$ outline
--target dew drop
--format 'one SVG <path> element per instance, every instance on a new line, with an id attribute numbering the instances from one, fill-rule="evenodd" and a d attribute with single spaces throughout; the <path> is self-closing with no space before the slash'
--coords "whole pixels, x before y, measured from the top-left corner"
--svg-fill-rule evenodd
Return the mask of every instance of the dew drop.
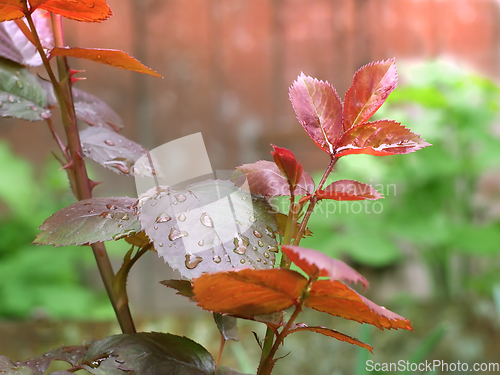
<path id="1" fill-rule="evenodd" d="M 269 251 L 272 252 L 276 253 L 278 252 L 278 248 L 277 246 L 273 246 L 269 245 L 268 248 Z"/>
<path id="2" fill-rule="evenodd" d="M 247 200 L 247 196 L 243 195 L 245 196 L 241 196 L 243 197 L 241 198 L 243 201 Z"/>
<path id="3" fill-rule="evenodd" d="M 204 240 L 200 240 L 198 243 L 199 246 L 203 246 L 204 244 Z"/>
<path id="4" fill-rule="evenodd" d="M 89 206 L 93 204 L 89 202 L 88 202 L 83 204 L 86 206 Z"/>
<path id="5" fill-rule="evenodd" d="M 197 265 L 203 261 L 203 258 L 199 256 L 197 256 L 189 253 L 185 255 L 185 266 L 189 269 L 194 269 Z"/>
<path id="6" fill-rule="evenodd" d="M 88 211 L 89 214 L 93 214 L 95 211 L 96 210 L 92 209 Z"/>
<path id="7" fill-rule="evenodd" d="M 158 245 L 160 246 L 158 247 L 163 247 L 164 245 L 164 244 L 160 242 Z"/>
<path id="8" fill-rule="evenodd" d="M 265 258 L 269 258 L 270 256 L 268 252 L 264 252 L 264 254 L 263 254 Z"/>
<path id="9" fill-rule="evenodd" d="M 104 143 L 109 146 L 115 146 L 114 142 L 111 140 L 105 140 Z"/>
<path id="10" fill-rule="evenodd" d="M 261 258 L 257 258 L 256 260 L 257 262 L 261 262 L 263 260 Z"/>
<path id="11" fill-rule="evenodd" d="M 255 236 L 256 237 L 258 238 L 262 238 L 262 233 L 258 232 L 260 231 L 254 230 L 253 233 Z"/>
<path id="12" fill-rule="evenodd" d="M 123 224 L 118 224 L 118 228 L 122 228 L 123 226 Z"/>
<path id="13" fill-rule="evenodd" d="M 208 214 L 204 212 L 204 214 L 203 212 L 200 218 L 200 221 L 204 226 L 213 228 L 214 226 L 213 222 L 211 218 Z"/>
<path id="14" fill-rule="evenodd" d="M 154 228 L 153 226 L 154 230 L 158 230 L 158 226 L 154 226 Z"/>
<path id="15" fill-rule="evenodd" d="M 217 255 L 213 257 L 213 261 L 218 264 L 219 263 L 221 262 L 221 257 Z"/>
<path id="16" fill-rule="evenodd" d="M 167 214 L 166 213 L 162 213 L 156 218 L 155 223 L 162 223 L 167 222 L 171 220 L 171 217 Z"/>
<path id="17" fill-rule="evenodd" d="M 245 259 L 241 259 L 240 262 L 242 264 L 246 263 L 245 262 Z"/>
<path id="18" fill-rule="evenodd" d="M 38 108 L 32 105 L 31 104 L 30 108 L 32 111 L 37 112 L 38 110 Z"/>
<path id="19" fill-rule="evenodd" d="M 265 265 L 267 265 L 268 261 L 267 263 L 267 260 L 264 260 L 263 263 Z"/>
<path id="20" fill-rule="evenodd" d="M 121 163 L 117 163 L 113 165 L 112 166 L 120 171 L 125 174 L 129 174 L 130 172 L 130 168 L 126 165 Z"/>
<path id="21" fill-rule="evenodd" d="M 256 246 L 252 246 L 252 248 L 254 251 L 258 251 L 258 248 Z"/>
<path id="22" fill-rule="evenodd" d="M 178 195 L 174 195 L 177 201 L 179 202 L 183 202 L 187 199 L 185 195 L 181 194 L 176 194 Z"/>
<path id="23" fill-rule="evenodd" d="M 101 58 L 101 55 L 99 55 L 95 56 L 99 59 Z"/>
<path id="24" fill-rule="evenodd" d="M 259 247 L 263 247 L 264 245 L 263 241 L 259 240 L 258 243 Z"/>
<path id="25" fill-rule="evenodd" d="M 255 222 L 256 220 L 257 219 L 253 216 L 252 215 L 249 219 L 250 222 Z"/>
<path id="26" fill-rule="evenodd" d="M 49 119 L 51 116 L 51 112 L 49 111 L 44 111 L 46 112 L 42 112 L 40 115 L 41 118 L 45 119 Z"/>
<path id="27" fill-rule="evenodd" d="M 126 213 L 120 218 L 123 220 L 129 220 L 129 217 L 127 213 Z"/>
<path id="28" fill-rule="evenodd" d="M 242 255 L 246 253 L 246 248 L 241 246 L 237 247 L 232 250 L 237 254 Z"/>
<path id="29" fill-rule="evenodd" d="M 174 200 L 173 205 L 177 205 L 178 203 L 179 202 L 175 201 Z"/>
<path id="30" fill-rule="evenodd" d="M 178 220 L 182 222 L 186 220 L 186 215 L 182 214 L 178 216 Z"/>
<path id="31" fill-rule="evenodd" d="M 103 212 L 98 216 L 100 217 L 108 219 L 112 218 L 112 216 L 108 213 L 110 212 Z"/>
<path id="32" fill-rule="evenodd" d="M 174 241 L 180 238 L 189 236 L 188 235 L 188 233 L 184 231 L 179 231 L 175 227 L 171 228 L 168 238 L 171 240 L 169 241 Z"/>
<path id="33" fill-rule="evenodd" d="M 22 82 L 18 80 L 17 79 L 16 84 L 18 87 L 18 88 L 22 89 L 24 86 Z"/>
<path id="34" fill-rule="evenodd" d="M 276 234 L 275 234 L 273 229 L 269 226 L 267 226 L 266 229 L 266 233 L 270 238 L 274 239 L 276 238 Z"/>
<path id="35" fill-rule="evenodd" d="M 9 95 L 8 98 L 9 102 L 14 103 L 15 99 L 12 95 Z"/>
<path id="36" fill-rule="evenodd" d="M 106 207 L 110 210 L 116 210 L 117 208 L 118 207 L 112 204 L 107 204 Z"/>

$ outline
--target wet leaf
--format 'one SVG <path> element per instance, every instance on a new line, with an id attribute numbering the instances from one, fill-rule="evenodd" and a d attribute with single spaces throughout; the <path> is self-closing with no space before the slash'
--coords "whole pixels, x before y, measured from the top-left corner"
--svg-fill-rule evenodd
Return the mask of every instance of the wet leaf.
<path id="1" fill-rule="evenodd" d="M 342 132 L 342 104 L 336 90 L 330 84 L 305 75 L 302 73 L 290 88 L 289 95 L 298 120 L 308 134 L 317 145 L 329 154 L 333 154 L 335 145 Z"/>
<path id="2" fill-rule="evenodd" d="M 236 271 L 230 271 L 207 274 L 193 280 L 193 287 L 195 298 L 203 309 L 224 314 L 228 314 L 247 319 L 252 319 L 259 315 L 274 313 L 288 308 L 296 302 L 307 282 L 305 278 L 297 272 L 283 269 L 258 270 L 243 269 Z"/>
<path id="3" fill-rule="evenodd" d="M 52 350 L 43 356 L 51 360 L 64 361 L 72 365 L 72 366 L 76 366 L 79 361 L 83 358 L 86 352 L 86 347 L 82 345 L 83 346 L 65 346 Z"/>
<path id="4" fill-rule="evenodd" d="M 246 178 L 250 191 L 254 194 L 259 194 L 267 197 L 276 196 L 285 196 L 290 195 L 290 190 L 288 180 L 280 172 L 277 165 L 273 162 L 261 160 L 250 164 L 245 164 L 237 168 L 231 179 L 234 182 L 241 185 L 241 181 Z M 294 191 L 294 195 L 308 195 L 313 193 L 315 186 L 313 180 L 308 173 L 304 171 L 301 178 Z"/>
<path id="5" fill-rule="evenodd" d="M 170 280 L 166 280 L 159 282 L 162 284 L 173 289 L 177 290 L 177 295 L 181 295 L 188 298 L 193 301 L 194 301 L 194 295 L 193 288 L 191 282 L 190 282 L 186 280 L 180 280 L 172 279 Z"/>
<path id="6" fill-rule="evenodd" d="M 123 51 L 106 49 L 73 48 L 66 47 L 62 48 L 57 47 L 52 49 L 50 54 L 50 58 L 57 56 L 63 56 L 81 58 L 97 62 L 118 68 L 151 75 L 162 78 L 163 77 Z"/>
<path id="7" fill-rule="evenodd" d="M 84 155 L 101 165 L 119 174 L 130 175 L 134 176 L 133 166 L 139 157 L 148 152 L 142 146 L 111 130 L 106 128 L 90 127 L 80 131 L 80 138 Z"/>
<path id="8" fill-rule="evenodd" d="M 275 215 L 277 220 L 278 232 L 284 235 L 286 228 L 288 217 L 289 216 L 281 213 L 276 213 Z M 300 228 L 301 223 L 297 222 L 292 235 L 292 238 L 295 238 Z M 302 237 L 303 239 L 307 236 L 312 236 L 313 233 L 307 226 Z"/>
<path id="9" fill-rule="evenodd" d="M 73 0 L 69 1 L 65 0 L 30 0 L 31 7 L 34 8 L 38 7 L 77 21 L 92 22 L 99 22 L 108 19 L 113 14 L 105 0 Z"/>
<path id="10" fill-rule="evenodd" d="M 373 355 L 373 347 L 357 339 L 344 334 L 339 332 L 335 330 L 320 326 L 312 327 L 308 326 L 302 323 L 300 326 L 290 331 L 288 334 L 304 331 L 310 331 L 323 334 L 323 335 L 335 338 L 338 340 L 350 343 L 351 344 L 359 346 L 368 349 Z"/>
<path id="11" fill-rule="evenodd" d="M 365 288 L 369 286 L 368 281 L 356 271 L 340 260 L 333 259 L 326 255 L 318 251 L 298 246 L 282 246 L 282 251 L 287 255 L 290 260 L 312 278 L 315 278 L 325 276 L 330 278 L 330 280 L 339 280 L 351 283 L 361 282 Z"/>
<path id="12" fill-rule="evenodd" d="M 79 120 L 83 121 L 92 126 L 111 128 L 116 131 L 124 127 L 122 120 L 116 112 L 103 101 L 97 97 L 91 94 L 81 90 L 73 88 L 73 92 L 76 115 Z"/>
<path id="13" fill-rule="evenodd" d="M 362 296 L 346 285 L 338 281 L 322 280 L 318 280 L 312 284 L 312 287 L 308 297 L 305 302 L 305 306 L 327 313 L 331 315 L 338 316 L 361 323 L 367 323 L 375 326 L 381 329 L 400 329 L 413 330 L 410 321 L 378 305 Z"/>
<path id="14" fill-rule="evenodd" d="M 142 332 L 131 335 L 124 334 L 108 337 L 95 343 L 90 346 L 83 360 L 83 366 L 85 370 L 95 375 L 141 374 L 156 375 L 172 374 L 201 375 L 213 375 L 215 371 L 215 363 L 211 355 L 199 344 L 185 337 L 162 333 L 146 333 Z"/>
<path id="15" fill-rule="evenodd" d="M 50 245 L 61 246 L 74 244 L 79 245 L 112 240 L 117 240 L 134 234 L 141 230 L 139 221 L 135 215 L 134 204 L 137 199 L 126 197 L 105 197 L 101 198 L 93 198 L 77 202 L 70 205 L 57 212 L 47 219 L 39 228 L 42 232 L 38 234 L 34 242 L 41 245 Z"/>
<path id="16" fill-rule="evenodd" d="M 287 149 L 272 145 L 274 151 L 270 153 L 272 154 L 275 162 L 279 169 L 281 173 L 288 181 L 291 186 L 291 190 L 295 191 L 295 187 L 300 181 L 302 176 L 303 170 L 302 165 L 296 161 L 296 159 L 293 153 Z"/>
<path id="17" fill-rule="evenodd" d="M 0 22 L 12 20 L 17 19 L 24 17 L 24 13 L 23 12 L 24 8 L 22 0 L 0 0 Z"/>
<path id="18" fill-rule="evenodd" d="M 153 240 L 155 249 L 173 269 L 178 269 L 183 277 L 190 279 L 200 276 L 204 272 L 213 272 L 235 267 L 247 266 L 258 268 L 271 268 L 275 261 L 275 254 L 278 250 L 275 233 L 276 225 L 272 211 L 265 199 L 253 197 L 247 192 L 235 186 L 229 181 L 220 180 L 214 181 L 210 180 L 190 185 L 182 190 L 163 186 L 151 189 L 139 197 L 139 218 L 147 236 Z"/>
<path id="19" fill-rule="evenodd" d="M 335 156 L 339 157 L 351 154 L 367 154 L 379 156 L 410 153 L 431 145 L 426 142 L 418 135 L 413 133 L 408 129 L 399 123 L 391 120 L 381 120 L 379 121 L 365 123 L 352 128 L 345 133 L 338 143 Z"/>
<path id="20" fill-rule="evenodd" d="M 326 187 L 324 190 L 319 190 L 315 193 L 318 199 L 329 199 L 341 201 L 370 200 L 375 200 L 383 198 L 382 194 L 379 193 L 369 185 L 352 180 L 340 180 L 334 182 Z"/>
<path id="21" fill-rule="evenodd" d="M 397 70 L 394 58 L 389 60 L 371 63 L 362 67 L 355 73 L 352 86 L 347 92 L 345 97 L 343 115 L 343 124 L 344 132 L 353 127 L 366 122 L 378 109 L 385 101 L 390 93 L 397 87 Z"/>
<path id="22" fill-rule="evenodd" d="M 213 313 L 213 316 L 220 333 L 224 339 L 226 341 L 230 340 L 239 341 L 239 336 L 237 322 L 237 318 L 230 316 L 223 315 L 218 313 Z"/>
<path id="23" fill-rule="evenodd" d="M 0 373 L 7 375 L 43 375 L 43 373 L 36 369 L 36 367 L 29 366 L 21 363 L 13 363 L 9 358 L 0 355 Z"/>
<path id="24" fill-rule="evenodd" d="M 18 64 L 2 58 L 0 58 L 0 116 L 5 117 L 13 117 L 31 121 L 40 121 L 51 117 L 51 112 L 45 109 L 46 103 L 46 95 L 36 77 L 25 68 Z"/>
<path id="25" fill-rule="evenodd" d="M 34 45 L 24 34 L 18 26 L 15 21 L 8 21 L 0 24 L 0 56 L 8 59 L 23 65 L 34 66 L 38 66 L 42 65 L 42 60 Z M 43 47 L 48 49 L 53 48 L 54 44 L 52 30 L 50 24 L 50 14 L 44 10 L 36 10 L 32 15 L 33 20 Z"/>

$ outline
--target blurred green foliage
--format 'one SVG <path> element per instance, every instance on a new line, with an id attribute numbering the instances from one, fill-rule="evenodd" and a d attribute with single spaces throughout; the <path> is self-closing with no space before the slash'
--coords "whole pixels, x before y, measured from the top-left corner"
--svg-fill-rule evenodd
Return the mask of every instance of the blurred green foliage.
<path id="1" fill-rule="evenodd" d="M 363 155 L 353 155 L 341 159 L 329 181 L 341 179 L 352 179 L 371 184 L 385 195 L 386 199 L 374 202 L 323 202 L 308 224 L 316 235 L 303 241 L 301 245 L 322 250 L 333 257 L 347 256 L 359 263 L 374 266 L 386 266 L 402 260 L 405 252 L 416 254 L 425 262 L 433 278 L 437 295 L 447 297 L 469 288 L 490 295 L 494 284 L 500 277 L 495 269 L 500 253 L 500 228 L 499 217 L 486 214 L 489 208 L 500 205 L 500 190 L 496 196 L 481 196 L 479 181 L 485 174 L 500 181 L 500 140 L 498 124 L 500 89 L 492 82 L 443 61 L 407 66 L 400 64 L 400 84 L 377 114 L 378 118 L 396 119 L 434 145 L 416 153 L 388 158 Z"/>
<path id="2" fill-rule="evenodd" d="M 92 253 L 84 248 L 67 247 L 57 248 L 46 246 L 37 246 L 30 244 L 38 232 L 37 228 L 48 217 L 61 208 L 73 202 L 73 198 L 69 189 L 67 177 L 53 158 L 42 170 L 37 171 L 33 165 L 15 155 L 4 141 L 0 143 L 0 317 L 9 318 L 24 318 L 33 316 L 56 318 L 75 318 L 96 319 L 112 317 L 112 313 L 105 295 L 101 295 L 82 284 L 84 266 L 92 261 Z"/>

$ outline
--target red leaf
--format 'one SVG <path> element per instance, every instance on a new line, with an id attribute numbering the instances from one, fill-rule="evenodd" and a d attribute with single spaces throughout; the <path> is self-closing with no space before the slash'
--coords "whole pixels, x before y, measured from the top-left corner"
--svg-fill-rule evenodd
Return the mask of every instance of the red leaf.
<path id="1" fill-rule="evenodd" d="M 303 170 L 302 165 L 296 161 L 294 154 L 290 150 L 273 145 L 272 146 L 274 150 L 271 154 L 272 154 L 275 162 L 281 172 L 287 179 L 293 190 L 300 180 L 302 176 Z"/>
<path id="2" fill-rule="evenodd" d="M 329 199 L 341 201 L 370 200 L 375 200 L 383 198 L 382 194 L 379 193 L 369 185 L 353 180 L 340 180 L 334 182 L 326 187 L 324 190 L 319 190 L 315 193 L 318 199 Z"/>
<path id="3" fill-rule="evenodd" d="M 326 255 L 318 251 L 298 246 L 282 246 L 282 251 L 287 255 L 290 260 L 311 277 L 315 278 L 323 276 L 327 276 L 332 280 L 340 280 L 353 283 L 361 282 L 365 288 L 369 286 L 368 281 L 356 271 L 340 260 L 333 259 Z"/>
<path id="4" fill-rule="evenodd" d="M 347 92 L 345 97 L 343 115 L 343 129 L 346 131 L 355 126 L 366 122 L 378 109 L 385 101 L 388 96 L 397 86 L 397 70 L 394 58 L 386 61 L 373 62 L 361 68 L 355 73 L 352 86 Z"/>
<path id="5" fill-rule="evenodd" d="M 400 329 L 413 330 L 410 321 L 374 303 L 361 295 L 346 285 L 338 281 L 320 280 L 313 283 L 309 296 L 305 302 L 306 306 L 332 315 L 341 317 L 363 323 L 371 324 L 381 329 Z"/>
<path id="6" fill-rule="evenodd" d="M 382 120 L 361 124 L 350 129 L 343 135 L 337 145 L 335 156 L 339 157 L 351 154 L 367 154 L 379 156 L 410 153 L 431 145 L 418 135 L 413 133 L 408 129 L 399 123 L 391 120 Z"/>
<path id="7" fill-rule="evenodd" d="M 283 269 L 271 269 L 261 270 L 241 269 L 239 270 L 205 274 L 193 280 L 193 291 L 199 306 L 206 310 L 226 314 L 230 314 L 242 318 L 251 319 L 256 316 L 273 313 L 288 308 L 294 304 L 307 283 L 306 279 L 297 272 Z"/>
<path id="8" fill-rule="evenodd" d="M 50 57 L 51 58 L 55 56 L 64 56 L 81 58 L 90 60 L 126 70 L 136 71 L 137 72 L 147 74 L 158 77 L 163 77 L 126 53 L 118 50 L 100 49 L 76 48 L 61 48 L 57 47 L 51 50 Z"/>
<path id="9" fill-rule="evenodd" d="M 0 22 L 12 20 L 17 19 L 24 17 L 24 7 L 21 0 L 0 0 Z"/>
<path id="10" fill-rule="evenodd" d="M 244 164 L 236 169 L 246 176 L 236 173 L 230 179 L 239 186 L 241 186 L 241 179 L 246 177 L 251 193 L 256 194 L 260 194 L 267 197 L 274 196 L 285 196 L 290 195 L 290 190 L 288 181 L 280 172 L 276 164 L 269 161 L 259 161 L 249 164 Z M 314 181 L 307 172 L 303 172 L 301 178 L 294 191 L 294 195 L 311 195 L 315 188 Z"/>
<path id="11" fill-rule="evenodd" d="M 33 9 L 38 7 L 60 15 L 77 21 L 94 22 L 99 22 L 108 19 L 113 14 L 105 0 L 74 0 L 70 1 L 66 0 L 30 0 L 31 8 Z"/>
<path id="12" fill-rule="evenodd" d="M 373 355 L 373 347 L 357 339 L 344 334 L 337 331 L 322 326 L 310 327 L 302 323 L 299 327 L 289 331 L 288 335 L 292 333 L 303 331 L 310 331 L 320 333 L 326 336 L 332 337 L 345 342 L 362 347 L 368 349 Z"/>
<path id="13" fill-rule="evenodd" d="M 305 75 L 302 73 L 289 89 L 289 96 L 299 122 L 317 145 L 329 154 L 333 154 L 335 145 L 342 131 L 342 104 L 338 95 L 334 88 L 330 84 Z"/>

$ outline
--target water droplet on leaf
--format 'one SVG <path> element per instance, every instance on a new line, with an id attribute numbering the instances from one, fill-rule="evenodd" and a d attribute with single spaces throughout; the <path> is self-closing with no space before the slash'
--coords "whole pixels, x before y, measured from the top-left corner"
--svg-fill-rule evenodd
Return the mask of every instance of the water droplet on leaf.
<path id="1" fill-rule="evenodd" d="M 105 140 L 104 143 L 109 146 L 115 146 L 114 142 L 111 140 Z"/>
<path id="2" fill-rule="evenodd" d="M 199 246 L 203 246 L 204 244 L 204 240 L 200 240 L 198 243 Z"/>
<path id="3" fill-rule="evenodd" d="M 129 220 L 129 217 L 127 213 L 126 213 L 120 218 L 123 220 Z"/>
<path id="4" fill-rule="evenodd" d="M 260 238 L 262 237 L 262 233 L 258 232 L 260 231 L 254 230 L 253 233 L 255 236 L 255 237 Z"/>
<path id="5" fill-rule="evenodd" d="M 275 234 L 273 229 L 269 226 L 267 226 L 266 229 L 266 233 L 270 238 L 274 239 L 276 238 L 276 234 Z"/>
<path id="6" fill-rule="evenodd" d="M 272 245 L 268 246 L 268 250 L 271 252 L 277 253 L 278 251 L 278 247 L 276 246 L 270 246 Z"/>
<path id="7" fill-rule="evenodd" d="M 116 210 L 117 208 L 118 207 L 112 204 L 107 204 L 106 207 L 110 210 Z"/>
<path id="8" fill-rule="evenodd" d="M 263 254 L 265 258 L 269 258 L 270 256 L 268 252 L 264 252 L 264 254 Z"/>
<path id="9" fill-rule="evenodd" d="M 14 103 L 15 99 L 12 95 L 9 95 L 8 98 L 9 102 Z"/>
<path id="10" fill-rule="evenodd" d="M 167 214 L 166 213 L 162 213 L 156 218 L 155 223 L 162 223 L 167 222 L 171 220 L 171 217 Z"/>
<path id="11" fill-rule="evenodd" d="M 174 195 L 178 202 L 183 202 L 187 199 L 185 195 L 181 194 L 176 194 L 178 195 Z"/>
<path id="12" fill-rule="evenodd" d="M 108 219 L 112 218 L 112 216 L 108 213 L 110 212 L 103 212 L 98 216 L 100 217 Z"/>
<path id="13" fill-rule="evenodd" d="M 221 257 L 217 255 L 213 257 L 213 261 L 218 264 L 219 263 L 221 262 Z"/>
<path id="14" fill-rule="evenodd" d="M 160 242 L 158 245 L 160 246 L 158 247 L 163 247 L 164 245 L 164 244 Z"/>
<path id="15" fill-rule="evenodd" d="M 213 228 L 214 226 L 213 222 L 211 218 L 208 214 L 204 212 L 204 214 L 203 212 L 200 218 L 200 221 L 204 226 Z"/>
<path id="16" fill-rule="evenodd" d="M 188 233 L 184 231 L 180 231 L 174 227 L 172 228 L 171 229 L 168 238 L 169 236 L 170 241 L 174 241 L 180 238 L 189 236 L 188 235 Z"/>
<path id="17" fill-rule="evenodd" d="M 259 247 L 263 247 L 264 245 L 263 241 L 259 240 L 258 243 Z"/>
<path id="18" fill-rule="evenodd" d="M 178 216 L 178 220 L 182 222 L 186 220 L 186 215 L 182 214 Z"/>
<path id="19" fill-rule="evenodd" d="M 241 259 L 240 262 L 242 264 L 246 263 L 245 262 L 245 259 Z"/>
<path id="20" fill-rule="evenodd" d="M 188 253 L 185 257 L 185 266 L 189 269 L 194 269 L 197 265 L 203 261 L 203 258 L 199 256 L 198 256 Z"/>

